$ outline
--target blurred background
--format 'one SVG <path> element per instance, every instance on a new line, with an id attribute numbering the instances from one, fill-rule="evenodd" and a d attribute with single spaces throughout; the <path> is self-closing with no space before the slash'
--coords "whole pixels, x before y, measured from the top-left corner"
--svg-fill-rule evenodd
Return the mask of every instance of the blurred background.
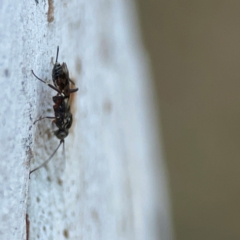
<path id="1" fill-rule="evenodd" d="M 159 109 L 159 116 L 165 153 L 166 163 L 168 168 L 173 220 L 176 240 L 213 240 L 240 239 L 240 131 L 240 18 L 240 1 L 208 0 L 195 1 L 177 0 L 157 0 L 138 0 L 139 16 L 144 43 L 151 60 Z"/>

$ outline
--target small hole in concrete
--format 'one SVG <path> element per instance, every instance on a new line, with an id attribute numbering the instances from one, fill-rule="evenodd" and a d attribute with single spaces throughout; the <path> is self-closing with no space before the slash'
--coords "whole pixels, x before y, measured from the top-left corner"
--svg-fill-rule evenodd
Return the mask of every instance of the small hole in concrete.
<path id="1" fill-rule="evenodd" d="M 10 74 L 8 69 L 5 69 L 4 72 L 5 76 L 8 77 L 9 77 Z"/>
<path id="2" fill-rule="evenodd" d="M 68 239 L 69 237 L 69 233 L 67 229 L 64 229 L 63 233 L 64 237 Z"/>
<path id="3" fill-rule="evenodd" d="M 63 182 L 59 177 L 58 180 L 58 185 L 62 186 Z"/>

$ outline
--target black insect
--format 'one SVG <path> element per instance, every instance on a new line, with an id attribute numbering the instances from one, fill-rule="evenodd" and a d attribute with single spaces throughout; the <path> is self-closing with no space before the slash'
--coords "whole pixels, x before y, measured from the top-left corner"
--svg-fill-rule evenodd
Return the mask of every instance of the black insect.
<path id="1" fill-rule="evenodd" d="M 30 171 L 30 174 L 39 169 L 48 163 L 52 158 L 59 148 L 62 143 L 64 147 L 64 139 L 68 136 L 69 130 L 72 124 L 72 115 L 69 102 L 71 92 L 72 93 L 78 91 L 78 89 L 70 89 L 70 82 L 73 83 L 73 82 L 69 77 L 68 69 L 66 64 L 64 62 L 61 66 L 57 61 L 59 48 L 58 46 L 57 51 L 56 63 L 54 65 L 52 73 L 54 86 L 45 82 L 45 81 L 36 76 L 32 69 L 32 73 L 37 79 L 46 84 L 57 92 L 57 95 L 52 98 L 54 103 L 53 107 L 54 111 L 54 116 L 50 116 L 42 117 L 36 120 L 34 124 L 39 121 L 46 118 L 53 119 L 53 122 L 58 129 L 54 131 L 54 135 L 61 141 L 58 146 L 49 158 L 42 164 L 36 168 Z"/>

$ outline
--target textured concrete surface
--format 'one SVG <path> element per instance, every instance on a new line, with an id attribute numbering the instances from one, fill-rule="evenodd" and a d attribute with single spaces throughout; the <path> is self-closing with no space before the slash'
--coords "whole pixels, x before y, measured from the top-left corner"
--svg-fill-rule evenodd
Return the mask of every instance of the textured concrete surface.
<path id="1" fill-rule="evenodd" d="M 1 85 L 4 90 L 1 96 L 3 103 L 0 110 L 2 124 L 0 137 L 1 147 L 0 178 L 2 183 L 0 190 L 2 205 L 0 215 L 1 219 L 0 234 L 1 239 L 24 239 L 27 233 L 29 239 L 138 239 L 156 239 L 167 240 L 171 238 L 165 175 L 156 125 L 151 83 L 145 54 L 140 43 L 133 5 L 128 1 L 111 1 L 89 2 L 73 0 L 54 3 L 53 1 L 29 1 L 15 2 L 2 1 L 0 20 L 1 43 Z M 66 158 L 64 158 L 61 148 L 48 165 L 31 175 L 28 192 L 28 182 L 29 160 L 31 160 L 31 170 L 47 159 L 58 145 L 58 140 L 52 135 L 51 120 L 44 120 L 33 126 L 32 122 L 39 117 L 53 115 L 52 97 L 56 93 L 31 75 L 31 68 L 41 79 L 51 81 L 52 60 L 55 59 L 57 45 L 60 45 L 59 62 L 66 62 L 71 76 L 79 90 L 72 99 L 72 111 L 74 115 L 74 122 L 70 134 L 66 139 Z M 28 219 L 27 230 L 25 225 L 27 193 L 28 197 L 27 208 Z"/>

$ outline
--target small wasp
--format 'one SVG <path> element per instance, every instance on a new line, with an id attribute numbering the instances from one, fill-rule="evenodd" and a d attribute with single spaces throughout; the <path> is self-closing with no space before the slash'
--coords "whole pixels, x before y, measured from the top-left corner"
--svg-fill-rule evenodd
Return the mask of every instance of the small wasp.
<path id="1" fill-rule="evenodd" d="M 57 62 L 58 57 L 59 47 L 57 47 L 57 52 L 56 61 L 53 68 L 52 72 L 52 76 L 54 85 L 50 84 L 36 76 L 32 69 L 32 73 L 37 79 L 46 84 L 57 92 L 57 95 L 52 98 L 54 103 L 53 107 L 55 116 L 53 117 L 48 116 L 37 119 L 34 124 L 39 121 L 46 118 L 53 119 L 53 123 L 55 124 L 58 129 L 54 131 L 54 135 L 61 141 L 58 146 L 49 158 L 42 164 L 36 168 L 30 171 L 30 174 L 39 169 L 48 163 L 52 158 L 59 148 L 62 143 L 64 147 L 64 140 L 68 135 L 69 130 L 72 124 L 72 115 L 69 102 L 71 92 L 72 93 L 78 91 L 78 88 L 70 89 L 70 82 L 74 84 L 74 82 L 69 78 L 69 74 L 66 62 L 61 65 Z"/>

